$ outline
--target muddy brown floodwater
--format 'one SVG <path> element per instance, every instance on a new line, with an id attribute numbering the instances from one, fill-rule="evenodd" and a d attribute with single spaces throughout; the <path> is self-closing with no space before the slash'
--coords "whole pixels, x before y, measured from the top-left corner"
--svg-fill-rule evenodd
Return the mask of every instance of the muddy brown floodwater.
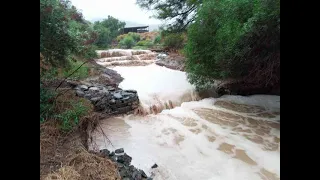
<path id="1" fill-rule="evenodd" d="M 280 179 L 280 96 L 256 95 L 247 97 L 237 96 L 223 96 L 219 98 L 208 98 L 200 100 L 196 94 L 193 86 L 188 83 L 184 72 L 172 70 L 152 64 L 147 66 L 123 67 L 113 68 L 124 77 L 124 81 L 119 86 L 125 89 L 136 89 L 140 98 L 142 109 L 147 113 L 143 115 L 137 114 L 106 119 L 102 121 L 102 129 L 114 145 L 112 147 L 98 129 L 94 134 L 94 143 L 91 148 L 107 148 L 111 150 L 122 147 L 126 153 L 133 157 L 132 164 L 137 167 L 142 169 L 155 179 L 168 180 L 172 179 L 197 180 L 273 180 Z M 159 167 L 155 169 L 150 168 L 156 162 Z M 157 112 L 153 111 L 152 107 L 158 108 Z M 172 107 L 167 104 L 171 103 Z"/>

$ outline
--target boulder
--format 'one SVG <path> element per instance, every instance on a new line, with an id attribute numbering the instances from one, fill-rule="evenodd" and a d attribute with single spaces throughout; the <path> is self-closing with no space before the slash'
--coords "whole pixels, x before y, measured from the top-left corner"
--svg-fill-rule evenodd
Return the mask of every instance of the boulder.
<path id="1" fill-rule="evenodd" d="M 115 153 L 119 154 L 124 152 L 124 149 L 122 148 L 118 148 L 120 149 L 116 149 L 115 152 Z"/>
<path id="2" fill-rule="evenodd" d="M 128 156 L 126 153 L 123 155 L 121 155 L 117 157 L 117 162 L 125 164 L 127 166 L 129 166 L 131 162 L 132 158 L 133 157 Z"/>
<path id="3" fill-rule="evenodd" d="M 137 91 L 133 90 L 125 90 L 117 89 L 117 91 L 114 87 L 110 86 L 106 86 L 101 84 L 95 84 L 89 85 L 81 84 L 83 85 L 79 85 L 75 88 L 77 96 L 83 97 L 91 101 L 91 102 L 94 106 L 95 110 L 102 113 L 113 114 L 124 114 L 129 113 L 133 110 L 138 107 L 139 101 L 138 94 L 137 96 Z"/>
<path id="4" fill-rule="evenodd" d="M 80 84 L 79 89 L 83 91 L 88 90 L 88 86 L 84 85 L 81 85 Z"/>
<path id="5" fill-rule="evenodd" d="M 84 92 L 80 90 L 76 90 L 76 95 L 80 97 L 82 97 L 86 94 Z"/>
<path id="6" fill-rule="evenodd" d="M 159 166 L 155 163 L 151 168 L 157 168 Z"/>
<path id="7" fill-rule="evenodd" d="M 122 97 L 123 96 L 119 93 L 114 93 L 113 96 L 117 99 L 121 99 Z"/>
<path id="8" fill-rule="evenodd" d="M 110 152 L 108 149 L 103 149 L 101 150 L 100 151 L 101 155 L 104 157 L 108 157 Z"/>

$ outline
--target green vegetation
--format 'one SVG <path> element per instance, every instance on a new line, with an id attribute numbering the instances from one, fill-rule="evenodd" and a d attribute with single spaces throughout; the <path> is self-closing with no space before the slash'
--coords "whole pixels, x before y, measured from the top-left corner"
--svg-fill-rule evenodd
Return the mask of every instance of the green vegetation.
<path id="1" fill-rule="evenodd" d="M 143 39 L 141 38 L 140 34 L 136 33 L 129 32 L 128 34 L 121 35 L 116 38 L 119 42 L 119 46 L 120 48 L 131 49 L 129 48 L 138 49 L 145 49 L 149 48 L 153 46 L 153 44 L 151 40 Z"/>
<path id="2" fill-rule="evenodd" d="M 70 66 L 64 69 L 63 70 L 63 77 L 67 77 L 73 72 L 74 72 L 69 78 L 76 80 L 84 79 L 84 78 L 88 77 L 89 73 L 89 68 L 86 64 L 82 65 L 82 66 L 80 65 L 84 63 L 80 61 L 70 61 Z M 79 70 L 76 70 L 77 69 Z"/>
<path id="3" fill-rule="evenodd" d="M 137 33 L 130 32 L 129 31 L 128 36 L 131 36 L 135 42 L 139 42 L 141 38 L 139 34 Z"/>
<path id="4" fill-rule="evenodd" d="M 213 79 L 242 79 L 249 84 L 259 84 L 261 87 L 278 83 L 279 76 L 280 58 L 280 0 L 274 0 L 269 1 L 261 0 L 252 1 L 248 0 L 224 0 L 222 1 L 205 1 L 199 10 L 195 23 L 191 25 L 188 31 L 188 42 L 185 50 L 188 58 L 186 68 L 190 82 L 199 87 L 205 86 L 207 82 Z"/>
<path id="5" fill-rule="evenodd" d="M 152 46 L 153 46 L 153 42 L 150 40 L 141 40 L 143 41 L 138 41 L 140 42 L 136 43 L 136 46 L 141 46 L 149 48 Z"/>
<path id="6" fill-rule="evenodd" d="M 166 33 L 164 36 L 164 44 L 163 42 L 164 47 L 170 49 L 174 50 L 178 50 L 182 48 L 183 48 L 185 40 L 184 39 L 181 33 Z"/>
<path id="7" fill-rule="evenodd" d="M 55 97 L 55 93 L 47 89 L 43 88 L 43 86 L 41 82 L 40 83 L 40 122 L 43 122 L 51 116 L 52 116 L 53 106 L 53 98 Z"/>
<path id="8" fill-rule="evenodd" d="M 154 43 L 156 45 L 161 43 L 161 35 L 159 35 L 161 34 L 157 35 L 153 41 L 153 45 Z"/>
<path id="9" fill-rule="evenodd" d="M 202 4 L 203 0 L 167 0 L 163 1 L 157 0 L 137 0 L 137 4 L 142 8 L 149 10 L 154 10 L 155 13 L 156 11 L 155 17 L 159 19 L 164 20 L 174 19 L 174 21 L 170 24 L 165 27 L 172 32 L 180 32 L 185 30 L 188 26 L 188 25 L 192 23 L 196 16 L 196 14 L 198 7 Z"/>
<path id="10" fill-rule="evenodd" d="M 141 50 L 145 50 L 150 49 L 148 47 L 144 46 L 136 46 L 132 47 L 132 49 Z"/>
<path id="11" fill-rule="evenodd" d="M 157 12 L 156 16 L 160 19 L 175 19 L 175 22 L 164 28 L 164 33 L 163 39 L 165 48 L 174 48 L 178 49 L 185 46 L 183 54 L 187 56 L 186 67 L 189 81 L 200 89 L 210 87 L 215 80 L 227 80 L 235 82 L 241 82 L 241 86 L 267 89 L 270 87 L 278 87 L 280 83 L 280 0 L 223 0 L 219 1 L 209 0 L 171 0 L 159 1 L 137 0 L 137 4 L 144 8 L 153 9 Z M 183 42 L 184 36 L 179 36 L 176 32 L 182 33 L 187 30 L 186 46 Z"/>
<path id="12" fill-rule="evenodd" d="M 71 95 L 67 93 L 60 94 L 50 89 L 46 88 L 40 83 L 40 123 L 44 122 L 47 120 L 55 120 L 59 121 L 60 126 L 61 130 L 66 132 L 71 131 L 73 127 L 78 125 L 80 119 L 88 113 L 91 107 L 87 104 L 84 103 L 85 99 L 77 99 L 77 97 L 72 97 L 74 96 L 73 92 Z"/>
<path id="13" fill-rule="evenodd" d="M 108 16 L 108 18 L 101 21 L 98 21 L 94 22 L 93 28 L 98 34 L 97 40 L 96 40 L 94 44 L 99 48 L 108 48 L 111 44 L 113 39 L 117 37 L 120 33 L 122 28 L 124 28 L 125 24 L 126 23 L 122 22 L 115 18 L 111 16 Z"/>
<path id="14" fill-rule="evenodd" d="M 148 49 L 153 48 L 158 46 L 162 46 L 162 42 L 161 44 L 162 38 L 161 33 L 157 32 L 152 32 L 144 33 L 138 34 L 140 33 L 135 33 L 129 32 L 128 34 L 124 34 L 120 35 L 116 38 L 116 40 L 118 43 L 118 48 L 124 48 L 129 49 L 127 48 L 138 49 Z"/>
<path id="15" fill-rule="evenodd" d="M 78 125 L 79 123 L 80 118 L 85 115 L 89 112 L 89 107 L 85 105 L 84 106 L 83 99 L 79 101 L 81 102 L 75 102 L 73 101 L 69 104 L 71 105 L 71 109 L 68 109 L 60 114 L 55 115 L 55 116 L 57 119 L 57 120 L 61 121 L 61 129 L 64 131 L 68 131 L 72 130 L 73 127 Z"/>
<path id="16" fill-rule="evenodd" d="M 68 131 L 78 124 L 79 120 L 88 113 L 91 108 L 91 103 L 81 102 L 86 100 L 76 97 L 73 92 L 60 90 L 54 90 L 60 81 L 75 71 L 69 78 L 79 80 L 88 77 L 89 73 L 89 66 L 85 64 L 79 68 L 79 66 L 87 60 L 97 57 L 95 49 L 109 47 L 113 39 L 119 35 L 120 29 L 124 27 L 125 23 L 118 20 L 110 16 L 105 20 L 96 22 L 93 24 L 83 19 L 82 14 L 67 0 L 40 0 L 40 55 L 40 89 L 40 122 L 44 122 L 48 120 L 56 120 L 64 131 Z"/>
<path id="17" fill-rule="evenodd" d="M 64 66 L 68 65 L 68 59 L 70 55 L 75 54 L 83 56 L 87 58 L 92 58 L 96 57 L 94 50 L 93 42 L 95 41 L 97 34 L 93 30 L 90 25 L 90 23 L 84 20 L 81 13 L 79 13 L 75 7 L 71 5 L 69 1 L 61 0 L 63 1 L 49 0 L 40 0 L 40 50 L 46 59 L 51 65 L 56 66 Z"/>
<path id="18" fill-rule="evenodd" d="M 133 37 L 129 35 L 127 36 L 119 42 L 120 47 L 123 48 L 128 49 L 132 48 L 135 44 L 136 43 L 133 38 Z"/>

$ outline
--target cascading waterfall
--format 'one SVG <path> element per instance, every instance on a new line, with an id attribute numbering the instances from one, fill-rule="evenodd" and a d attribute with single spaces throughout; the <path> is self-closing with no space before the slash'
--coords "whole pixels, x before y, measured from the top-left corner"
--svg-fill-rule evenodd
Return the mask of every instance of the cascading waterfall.
<path id="1" fill-rule="evenodd" d="M 94 143 L 99 149 L 106 148 L 113 150 L 121 147 L 133 157 L 132 164 L 142 169 L 156 180 L 193 180 L 197 179 L 206 180 L 267 180 L 280 179 L 280 96 L 256 95 L 247 97 L 239 96 L 223 96 L 219 98 L 208 98 L 200 100 L 192 85 L 187 82 L 186 73 L 151 64 L 146 66 L 124 67 L 117 66 L 113 68 L 124 78 L 119 88 L 137 90 L 141 105 L 135 114 L 111 118 L 103 120 L 101 125 L 104 132 L 112 142 L 113 146 L 109 144 L 98 129 L 93 135 Z M 156 162 L 159 167 L 155 169 L 149 168 Z"/>

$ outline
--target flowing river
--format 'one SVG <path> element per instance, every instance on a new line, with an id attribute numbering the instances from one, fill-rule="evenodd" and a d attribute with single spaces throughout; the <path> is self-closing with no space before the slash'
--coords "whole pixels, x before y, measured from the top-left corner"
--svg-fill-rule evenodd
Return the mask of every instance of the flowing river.
<path id="1" fill-rule="evenodd" d="M 247 97 L 230 95 L 217 98 L 208 98 L 200 100 L 191 84 L 187 81 L 185 72 L 177 71 L 151 64 L 146 66 L 130 66 L 124 67 L 118 66 L 114 68 L 124 79 L 119 88 L 137 90 L 141 104 L 141 114 L 120 116 L 103 120 L 101 126 L 105 134 L 113 144 L 109 143 L 99 129 L 93 134 L 95 147 L 99 149 L 106 148 L 113 150 L 122 147 L 128 155 L 132 156 L 132 164 L 143 170 L 157 180 L 267 180 L 280 179 L 280 96 L 260 95 L 255 95 Z M 155 162 L 159 168 L 150 169 Z"/>

